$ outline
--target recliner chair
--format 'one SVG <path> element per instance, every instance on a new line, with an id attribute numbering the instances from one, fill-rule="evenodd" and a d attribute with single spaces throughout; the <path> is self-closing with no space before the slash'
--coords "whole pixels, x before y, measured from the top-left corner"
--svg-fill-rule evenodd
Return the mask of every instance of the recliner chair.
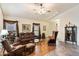
<path id="1" fill-rule="evenodd" d="M 1 42 L 4 49 L 5 50 L 7 51 L 7 54 L 2 53 L 5 55 L 12 56 L 22 56 L 24 51 L 25 47 L 24 45 L 20 45 L 12 47 L 10 45 L 7 41 L 8 40 L 5 40 Z"/>

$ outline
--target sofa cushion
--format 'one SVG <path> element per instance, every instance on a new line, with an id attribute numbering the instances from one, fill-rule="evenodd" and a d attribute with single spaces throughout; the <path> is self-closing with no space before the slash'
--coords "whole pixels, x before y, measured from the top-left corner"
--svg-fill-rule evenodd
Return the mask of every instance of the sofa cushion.
<path id="1" fill-rule="evenodd" d="M 29 43 L 27 44 L 26 45 L 27 49 L 28 48 L 36 45 L 33 43 Z"/>

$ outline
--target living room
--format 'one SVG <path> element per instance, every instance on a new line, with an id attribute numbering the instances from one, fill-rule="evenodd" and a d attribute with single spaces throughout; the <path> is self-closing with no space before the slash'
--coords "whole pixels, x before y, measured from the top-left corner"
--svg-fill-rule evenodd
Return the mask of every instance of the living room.
<path id="1" fill-rule="evenodd" d="M 66 56 L 70 55 L 72 56 L 77 55 L 75 56 L 79 55 L 78 51 L 79 47 L 78 48 L 79 43 L 78 36 L 79 35 L 78 30 L 79 30 L 78 27 L 79 26 L 78 22 L 79 8 L 79 4 L 77 3 L 46 3 L 48 4 L 42 3 L 9 3 L 11 4 L 7 3 L 0 3 L 0 33 L 1 37 L 0 38 L 1 44 L 0 48 L 3 50 L 0 50 L 2 53 L 0 55 L 15 56 L 19 56 L 17 55 L 24 56 L 30 56 L 28 55 L 33 56 L 62 56 L 62 55 Z M 73 38 L 74 36 L 74 41 L 73 39 L 70 43 L 70 40 L 67 44 L 66 42 L 65 44 L 66 38 L 71 40 L 71 38 Z M 68 30 L 65 28 L 70 28 L 69 31 L 71 33 L 67 33 L 70 36 L 66 36 L 66 30 Z M 7 38 L 9 42 L 8 43 L 3 42 L 7 40 Z M 73 31 L 73 28 L 78 29 Z M 12 48 L 9 47 L 12 47 L 13 47 L 13 51 L 12 52 Z M 17 48 L 16 50 L 15 52 L 15 47 Z M 71 34 L 73 33 L 75 32 L 75 34 Z M 14 34 L 14 36 L 10 36 L 12 35 Z M 17 52 L 18 50 L 19 52 L 19 53 Z M 18 48 L 16 47 L 20 47 Z M 69 52 L 70 50 L 70 54 Z M 24 40 L 25 39 L 27 40 Z M 8 44 L 9 43 L 9 46 Z M 11 43 L 11 46 L 10 45 Z"/>

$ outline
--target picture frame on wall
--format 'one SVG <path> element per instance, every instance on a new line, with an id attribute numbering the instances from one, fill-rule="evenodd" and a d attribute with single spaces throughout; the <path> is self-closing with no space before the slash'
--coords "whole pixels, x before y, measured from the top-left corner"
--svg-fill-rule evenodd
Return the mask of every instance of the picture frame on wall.
<path id="1" fill-rule="evenodd" d="M 46 25 L 43 26 L 43 31 L 46 31 Z"/>
<path id="2" fill-rule="evenodd" d="M 31 30 L 31 25 L 29 24 L 22 24 L 22 32 L 30 32 Z"/>

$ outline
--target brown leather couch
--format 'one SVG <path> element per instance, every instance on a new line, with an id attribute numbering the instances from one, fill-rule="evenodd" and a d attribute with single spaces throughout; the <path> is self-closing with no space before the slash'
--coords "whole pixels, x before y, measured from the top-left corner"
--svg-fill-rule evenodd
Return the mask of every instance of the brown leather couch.
<path id="1" fill-rule="evenodd" d="M 34 43 L 34 35 L 31 31 L 30 33 L 21 33 L 19 34 L 19 38 L 17 39 L 17 43 L 23 45 L 23 44 Z"/>
<path id="2" fill-rule="evenodd" d="M 7 40 L 4 40 L 0 43 L 2 43 L 4 49 L 3 54 L 4 55 L 8 56 L 6 55 L 11 56 L 23 56 L 23 54 L 25 50 L 24 51 L 25 47 L 24 45 L 20 45 L 14 46 L 12 45 L 11 47 Z M 5 52 L 6 50 L 7 54 L 5 54 Z"/>

